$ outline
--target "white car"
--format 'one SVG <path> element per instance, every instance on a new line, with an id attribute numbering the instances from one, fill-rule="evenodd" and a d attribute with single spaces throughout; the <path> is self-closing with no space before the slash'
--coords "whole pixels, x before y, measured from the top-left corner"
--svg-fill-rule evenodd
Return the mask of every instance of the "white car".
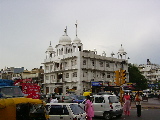
<path id="1" fill-rule="evenodd" d="M 48 113 L 50 118 L 48 119 L 51 120 L 86 120 L 86 112 L 80 107 L 78 103 L 47 103 L 46 106 L 47 113 Z"/>
<path id="2" fill-rule="evenodd" d="M 104 118 L 104 119 L 108 120 L 112 118 L 113 116 L 120 117 L 122 116 L 123 110 L 120 102 L 119 101 L 117 96 L 115 95 L 105 94 L 107 95 L 93 95 L 92 101 L 93 99 L 94 115 L 97 116 L 103 116 Z M 84 109 L 86 108 L 84 108 L 85 106 L 85 102 L 84 100 L 81 104 L 80 102 L 80 106 Z"/>

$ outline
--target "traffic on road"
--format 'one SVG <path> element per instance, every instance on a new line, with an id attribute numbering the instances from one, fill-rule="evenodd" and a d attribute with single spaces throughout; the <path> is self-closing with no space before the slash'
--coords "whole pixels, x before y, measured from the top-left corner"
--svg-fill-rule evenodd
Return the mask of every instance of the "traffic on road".
<path id="1" fill-rule="evenodd" d="M 97 95 L 92 95 L 92 99 L 94 110 L 94 115 L 93 120 L 111 120 L 109 119 L 117 120 L 124 119 L 129 120 L 142 119 L 142 118 L 146 120 L 151 120 L 151 117 L 147 117 L 149 112 L 152 112 L 158 110 L 156 109 L 160 109 L 160 100 L 156 97 L 151 97 L 146 100 L 143 98 L 141 102 L 141 116 L 139 117 L 137 117 L 137 109 L 135 103 L 135 101 L 132 101 L 131 104 L 130 114 L 129 115 L 125 115 L 123 109 L 123 105 L 119 102 L 119 98 L 114 94 L 113 93 L 109 93 L 103 94 L 101 93 Z M 74 104 L 72 103 L 77 103 L 78 107 L 84 110 L 85 113 L 85 97 L 86 96 L 78 97 L 82 99 L 83 97 L 83 101 L 81 100 L 76 101 L 78 102 L 74 102 L 75 98 L 75 95 L 68 95 L 69 96 L 73 99 L 71 103 L 67 103 L 70 105 Z M 153 120 L 158 120 L 158 117 L 155 117 L 155 115 Z M 83 114 L 83 118 L 81 118 L 81 120 L 86 119 Z M 64 103 L 60 102 L 62 103 L 56 103 L 59 104 L 65 104 L 65 101 Z M 74 108 L 72 111 L 74 112 Z M 156 114 L 159 112 L 155 112 Z M 48 105 L 50 104 L 48 103 L 47 103 Z M 54 118 L 53 115 L 52 118 Z M 113 111 L 115 110 L 116 112 Z M 86 116 L 87 118 L 87 113 Z M 59 99 L 58 97 L 57 99 Z M 79 102 L 80 101 L 82 102 Z"/>
<path id="2" fill-rule="evenodd" d="M 26 118 L 30 119 L 31 118 L 38 118 L 38 116 L 35 116 L 41 114 L 43 118 L 43 119 L 41 117 L 41 120 L 68 120 L 68 119 L 75 120 L 93 120 L 107 120 L 111 120 L 109 119 L 118 120 L 123 119 L 134 120 L 138 119 L 147 120 L 159 120 L 158 116 L 160 112 L 160 110 L 156 110 L 160 108 L 160 98 L 155 96 L 144 98 L 144 95 L 140 94 L 141 93 L 135 95 L 130 101 L 131 97 L 127 92 L 126 92 L 123 97 L 123 101 L 124 102 L 120 103 L 120 97 L 111 92 L 106 92 L 95 94 L 87 93 L 87 96 L 82 95 L 76 95 L 70 94 L 62 95 L 54 94 L 42 95 L 40 100 L 36 99 L 29 99 L 31 98 L 26 99 L 23 95 L 24 94 L 19 94 L 17 93 L 22 93 L 19 87 L 17 86 L 1 86 L 0 89 L 0 120 L 4 120 L 4 118 L 8 119 L 10 117 L 14 116 L 15 120 L 22 120 Z M 13 110 L 9 108 L 14 107 L 15 107 L 13 113 L 9 115 L 13 115 L 11 116 L 7 115 L 7 110 Z M 28 110 L 26 113 L 26 110 L 24 106 L 28 106 Z M 11 100 L 12 104 L 16 104 L 14 106 L 10 106 Z M 140 111 L 140 115 L 138 115 L 138 108 Z M 8 93 L 8 89 L 13 91 Z M 90 112 L 91 111 L 94 113 L 90 114 Z M 88 97 L 89 94 L 90 97 Z M 18 88 L 16 89 L 13 88 Z M 10 93 L 15 93 L 13 94 Z"/>

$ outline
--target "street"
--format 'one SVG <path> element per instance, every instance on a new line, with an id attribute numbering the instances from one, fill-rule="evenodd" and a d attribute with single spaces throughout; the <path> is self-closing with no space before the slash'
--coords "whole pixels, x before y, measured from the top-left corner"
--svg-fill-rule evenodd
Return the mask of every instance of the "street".
<path id="1" fill-rule="evenodd" d="M 134 102 L 132 102 L 132 107 L 130 116 L 121 115 L 123 116 L 120 118 L 115 118 L 114 116 L 113 120 L 123 120 L 121 119 L 126 120 L 159 120 L 160 118 L 159 119 L 160 109 L 160 100 L 159 100 L 156 98 L 149 98 L 148 102 L 143 102 L 142 100 L 142 104 L 141 117 L 137 117 L 136 112 L 137 112 L 135 106 Z M 105 120 L 101 117 L 96 117 L 94 118 L 92 119 L 94 120 Z"/>
<path id="2" fill-rule="evenodd" d="M 137 117 L 136 114 L 136 109 L 135 108 L 131 110 L 131 115 L 130 116 L 126 116 L 124 115 L 120 118 L 113 118 L 113 120 L 123 120 L 121 119 L 126 120 L 159 120 L 160 118 L 159 119 L 160 109 L 142 109 L 142 116 L 141 117 Z M 103 118 L 97 117 L 95 118 L 92 119 L 94 120 L 105 120 Z"/>

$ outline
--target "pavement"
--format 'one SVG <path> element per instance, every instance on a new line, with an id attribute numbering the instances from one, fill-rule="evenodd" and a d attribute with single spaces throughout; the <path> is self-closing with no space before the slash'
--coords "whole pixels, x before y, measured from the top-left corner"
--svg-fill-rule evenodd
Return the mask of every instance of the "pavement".
<path id="1" fill-rule="evenodd" d="M 160 109 L 160 99 L 156 98 L 148 98 L 148 101 L 141 101 L 141 105 L 142 109 Z M 135 102 L 132 102 L 131 104 L 131 108 L 136 108 Z"/>

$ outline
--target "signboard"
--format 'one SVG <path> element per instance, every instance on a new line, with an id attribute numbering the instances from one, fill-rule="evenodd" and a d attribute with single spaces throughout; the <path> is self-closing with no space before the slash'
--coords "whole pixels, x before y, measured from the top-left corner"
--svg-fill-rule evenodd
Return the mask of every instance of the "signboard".
<path id="1" fill-rule="evenodd" d="M 21 86 L 22 88 L 22 92 L 27 95 L 28 98 L 39 99 L 40 97 L 40 86 L 39 86 L 36 84 L 32 83 L 32 79 L 18 79 L 20 80 L 15 80 L 14 84 L 17 86 Z"/>
<path id="2" fill-rule="evenodd" d="M 40 97 L 40 86 L 29 83 L 22 83 L 22 92 L 25 94 L 27 94 L 27 98 L 39 99 Z"/>
<path id="3" fill-rule="evenodd" d="M 92 86 L 103 86 L 103 83 L 101 82 L 92 82 Z"/>

